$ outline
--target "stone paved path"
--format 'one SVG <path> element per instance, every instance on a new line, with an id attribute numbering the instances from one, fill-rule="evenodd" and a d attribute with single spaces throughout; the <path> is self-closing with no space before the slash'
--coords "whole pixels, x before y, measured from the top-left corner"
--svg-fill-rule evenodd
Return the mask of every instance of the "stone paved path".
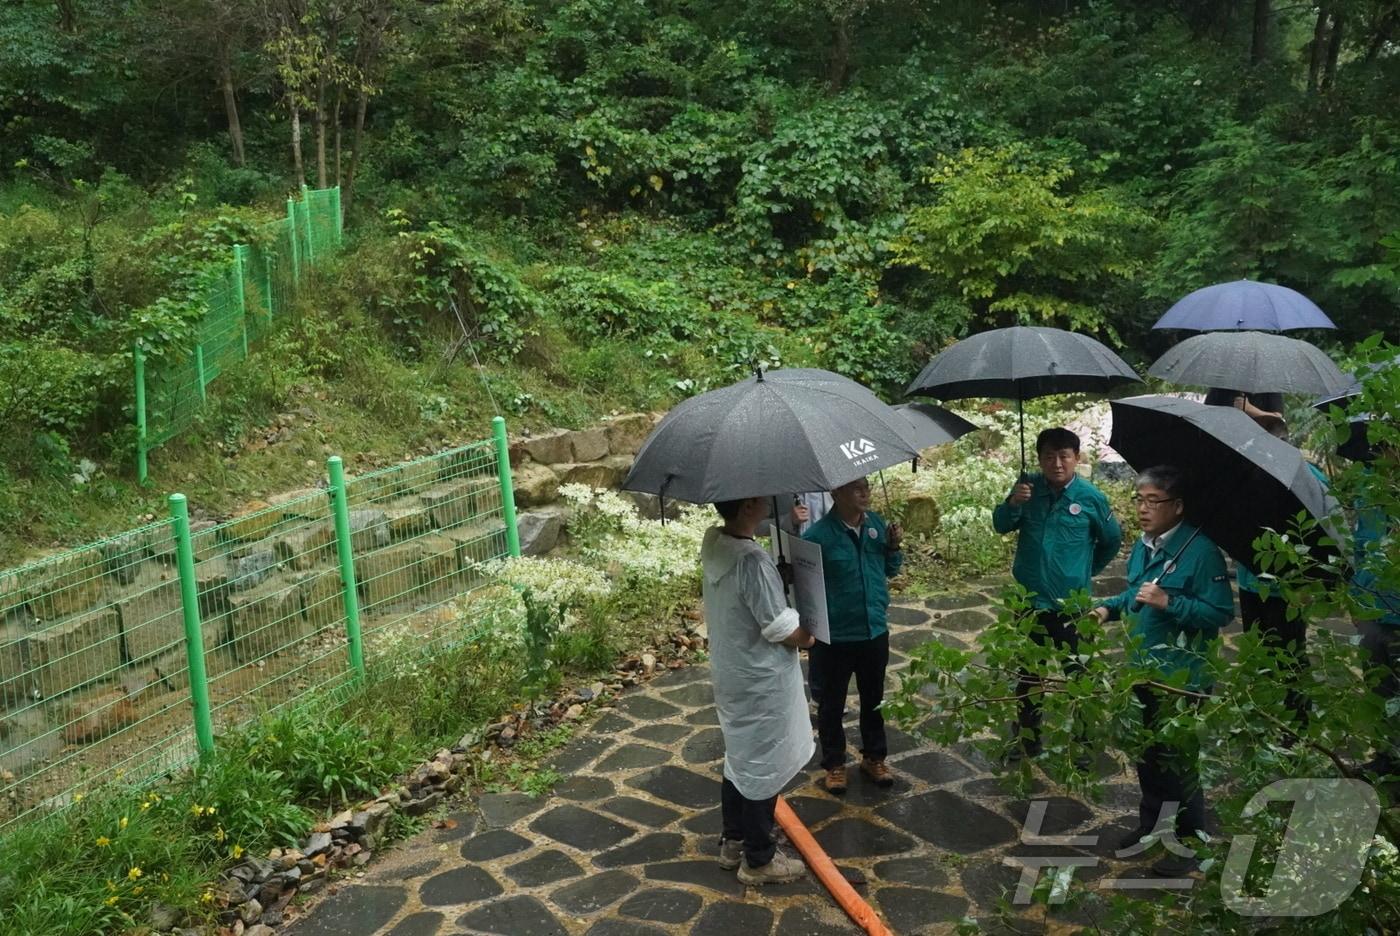
<path id="1" fill-rule="evenodd" d="M 489 794 L 454 815 L 455 829 L 430 831 L 395 848 L 283 931 L 292 936 L 433 936 L 468 932 L 512 936 L 658 936 L 662 934 L 824 936 L 859 932 L 812 878 L 784 886 L 746 888 L 716 865 L 722 744 L 705 665 L 672 672 L 623 697 L 554 757 L 551 763 L 565 778 L 549 796 L 534 800 L 522 794 Z M 899 778 L 893 790 L 880 791 L 853 770 L 848 795 L 838 801 L 818 788 L 815 764 L 791 783 L 786 799 L 821 844 L 898 935 L 948 933 L 963 915 L 977 917 L 990 932 L 1008 932 L 993 916 L 998 899 L 1015 887 L 1021 872 L 1003 863 L 1004 856 L 1061 855 L 1096 856 L 1098 867 L 1078 869 L 1075 879 L 1092 882 L 1107 875 L 1146 877 L 1145 865 L 1113 861 L 1111 840 L 1127 829 L 1138 791 L 1132 777 L 1106 758 L 1101 769 L 1115 772 L 1103 803 L 1087 804 L 1042 785 L 1033 798 L 1047 802 L 1043 835 L 1100 835 L 1099 844 L 1081 849 L 1020 843 L 1019 833 L 1029 805 L 1004 792 L 984 757 L 973 748 L 941 749 L 891 729 L 891 762 Z M 904 663 L 903 653 L 932 638 L 965 648 L 991 620 L 990 595 L 971 590 L 959 595 L 900 604 L 892 609 L 892 672 Z M 1057 932 L 1090 922 L 1084 910 L 1023 908 L 1010 931 Z M 853 752 L 857 738 L 853 710 L 847 713 Z M 1097 589 L 1104 594 L 1122 586 L 1109 577 Z M 970 586 L 995 590 L 991 581 Z"/>

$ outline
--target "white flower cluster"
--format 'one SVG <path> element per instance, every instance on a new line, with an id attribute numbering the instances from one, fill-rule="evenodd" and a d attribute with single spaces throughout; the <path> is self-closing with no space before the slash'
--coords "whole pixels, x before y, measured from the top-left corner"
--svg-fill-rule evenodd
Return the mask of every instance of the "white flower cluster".
<path id="1" fill-rule="evenodd" d="M 666 524 L 640 516 L 635 505 L 616 492 L 579 485 L 564 485 L 559 491 L 571 504 L 570 531 L 585 557 L 619 578 L 661 582 L 692 574 L 698 569 L 700 545 L 706 529 L 715 523 L 715 515 L 709 508 L 685 505 L 668 515 Z"/>
<path id="2" fill-rule="evenodd" d="M 601 571 L 585 564 L 566 559 L 545 557 L 498 558 L 484 565 L 487 574 L 504 582 L 529 591 L 541 603 L 556 607 L 560 605 L 573 606 L 586 599 L 606 597 L 610 591 L 608 579 Z"/>

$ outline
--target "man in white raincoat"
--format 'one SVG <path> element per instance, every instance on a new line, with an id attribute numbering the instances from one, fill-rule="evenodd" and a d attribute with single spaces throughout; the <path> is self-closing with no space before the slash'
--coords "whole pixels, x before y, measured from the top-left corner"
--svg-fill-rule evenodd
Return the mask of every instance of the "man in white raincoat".
<path id="1" fill-rule="evenodd" d="M 722 796 L 723 829 L 719 862 L 726 869 L 738 868 L 738 879 L 745 884 L 781 883 L 798 879 L 805 869 L 800 861 L 777 852 L 772 834 L 776 799 L 782 787 L 810 761 L 814 748 L 797 648 L 810 647 L 814 638 L 800 626 L 797 612 L 787 606 L 777 568 L 768 552 L 753 540 L 755 530 L 768 514 L 766 498 L 751 498 L 715 504 L 725 524 L 707 531 L 701 550 L 705 615 L 708 630 L 713 690 L 725 747 Z"/>

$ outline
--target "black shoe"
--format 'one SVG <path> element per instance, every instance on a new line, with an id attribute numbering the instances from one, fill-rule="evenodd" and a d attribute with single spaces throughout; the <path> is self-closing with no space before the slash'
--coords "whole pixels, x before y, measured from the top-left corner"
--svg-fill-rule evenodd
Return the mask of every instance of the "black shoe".
<path id="1" fill-rule="evenodd" d="M 1140 844 L 1142 839 L 1153 832 L 1152 827 L 1137 826 L 1114 841 L 1115 851 L 1121 852 L 1133 849 Z"/>
<path id="2" fill-rule="evenodd" d="M 1006 761 L 1011 762 L 1017 762 L 1024 758 L 1033 758 L 1038 756 L 1042 753 L 1043 747 L 1039 732 L 1035 732 L 1030 739 L 1019 736 L 1022 729 L 1020 725 L 1012 725 L 1010 732 L 1013 742 L 1006 755 Z"/>
<path id="3" fill-rule="evenodd" d="M 1152 874 L 1166 878 L 1181 878 L 1199 870 L 1199 860 L 1193 856 L 1189 857 L 1172 854 L 1152 864 L 1150 868 Z"/>

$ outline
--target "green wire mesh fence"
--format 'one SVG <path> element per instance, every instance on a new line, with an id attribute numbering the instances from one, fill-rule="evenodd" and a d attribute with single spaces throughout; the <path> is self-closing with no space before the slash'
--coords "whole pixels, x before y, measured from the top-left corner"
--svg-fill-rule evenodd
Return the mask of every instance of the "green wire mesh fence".
<path id="1" fill-rule="evenodd" d="M 326 486 L 280 499 L 266 509 L 222 523 L 190 523 L 183 495 L 173 496 L 171 518 L 0 574 L 0 833 L 23 819 L 72 803 L 77 795 L 111 780 L 143 781 L 169 774 L 214 748 L 216 737 L 279 707 L 333 692 L 405 643 L 429 649 L 451 645 L 466 635 L 464 624 L 434 609 L 487 582 L 484 564 L 519 552 L 503 420 L 496 418 L 495 438 L 346 480 L 337 457 L 331 460 Z"/>
<path id="2" fill-rule="evenodd" d="M 207 398 L 208 386 L 227 368 L 247 357 L 250 347 L 268 333 L 275 319 L 289 310 L 302 275 L 312 264 L 338 250 L 342 240 L 339 189 L 303 190 L 300 201 L 288 200 L 287 217 L 264 226 L 256 244 L 234 246 L 228 263 L 210 272 L 200 291 L 206 311 L 196 328 L 196 343 L 192 348 L 168 350 L 161 358 L 149 357 L 139 341 L 133 351 L 138 480 L 147 481 L 150 452 L 190 427 Z"/>

